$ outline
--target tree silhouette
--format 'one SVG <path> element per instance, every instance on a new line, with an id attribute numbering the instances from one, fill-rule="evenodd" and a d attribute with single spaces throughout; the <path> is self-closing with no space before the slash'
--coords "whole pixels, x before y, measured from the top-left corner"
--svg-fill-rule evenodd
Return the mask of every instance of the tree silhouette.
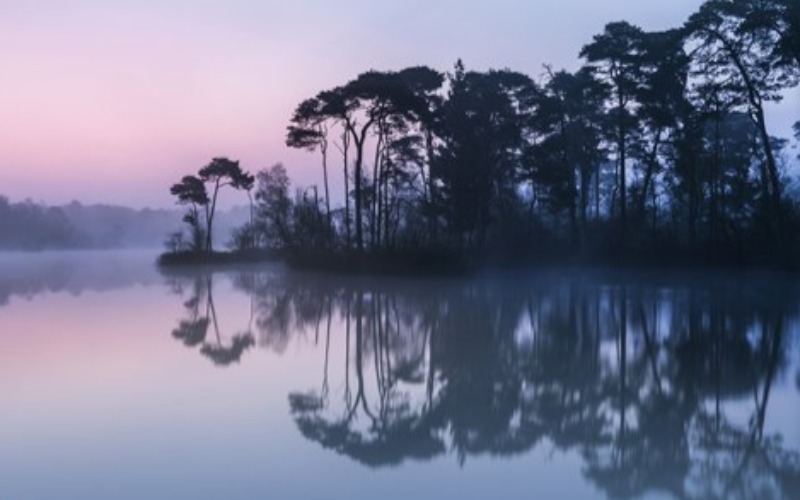
<path id="1" fill-rule="evenodd" d="M 206 247 L 209 252 L 213 251 L 213 226 L 219 190 L 225 186 L 230 186 L 237 190 L 243 190 L 249 192 L 253 185 L 254 181 L 254 177 L 241 169 L 238 161 L 233 161 L 223 157 L 218 158 L 214 158 L 210 163 L 199 170 L 198 177 L 201 181 L 212 186 L 212 190 L 207 205 L 208 209 L 206 212 Z"/>
<path id="2" fill-rule="evenodd" d="M 594 69 L 597 76 L 610 87 L 609 104 L 611 111 L 610 121 L 613 125 L 613 140 L 617 160 L 616 188 L 619 198 L 619 208 L 622 227 L 624 232 L 627 224 L 627 175 L 629 144 L 636 125 L 633 113 L 636 98 L 641 89 L 643 76 L 644 34 L 641 29 L 626 22 L 617 22 L 606 25 L 603 33 L 595 36 L 593 42 L 587 45 L 581 50 L 581 54 Z"/>
<path id="3" fill-rule="evenodd" d="M 657 191 L 655 180 L 656 176 L 663 171 L 660 151 L 675 138 L 681 124 L 680 119 L 687 109 L 686 94 L 688 82 L 689 58 L 683 47 L 683 33 L 679 30 L 670 30 L 665 32 L 645 33 L 643 37 L 642 72 L 642 84 L 636 96 L 640 106 L 636 113 L 636 117 L 641 127 L 640 135 L 633 147 L 632 156 L 645 168 L 641 183 L 638 187 L 637 218 L 644 223 L 647 204 L 649 200 L 653 214 L 654 227 L 658 208 Z"/>
<path id="4" fill-rule="evenodd" d="M 291 244 L 291 217 L 292 203 L 289 196 L 290 182 L 285 167 L 281 164 L 277 164 L 269 169 L 260 171 L 257 175 L 257 186 L 255 196 L 257 217 L 258 223 L 255 229 L 266 248 L 283 248 Z"/>
<path id="5" fill-rule="evenodd" d="M 172 186 L 170 190 L 171 194 L 177 197 L 179 204 L 190 205 L 189 210 L 185 215 L 183 219 L 190 227 L 193 251 L 208 250 L 208 246 L 207 233 L 208 227 L 202 228 L 200 220 L 200 207 L 204 208 L 205 220 L 209 221 L 209 198 L 204 183 L 199 177 L 191 176 L 184 176 L 180 182 Z"/>
<path id="6" fill-rule="evenodd" d="M 747 112 L 755 124 L 759 137 L 759 143 L 763 153 L 762 182 L 765 187 L 770 215 L 770 222 L 775 236 L 780 238 L 780 217 L 783 189 L 772 141 L 768 132 L 764 109 L 765 102 L 781 100 L 781 91 L 796 85 L 800 76 L 800 67 L 786 64 L 784 58 L 779 57 L 776 49 L 779 39 L 772 30 L 762 28 L 759 23 L 750 22 L 754 16 L 761 16 L 764 3 L 752 0 L 709 0 L 687 22 L 685 28 L 689 35 L 699 46 L 694 52 L 693 58 L 705 81 L 712 81 L 729 94 L 733 105 Z"/>
<path id="7" fill-rule="evenodd" d="M 590 183 L 593 176 L 599 177 L 599 171 L 604 155 L 601 145 L 603 122 L 603 103 L 607 89 L 596 79 L 587 67 L 574 74 L 563 71 L 553 73 L 548 67 L 548 81 L 537 98 L 537 108 L 532 118 L 532 126 L 539 138 L 527 149 L 528 159 L 525 167 L 537 192 L 535 199 L 555 213 L 568 211 L 573 242 L 578 239 L 578 231 L 584 243 L 588 222 L 588 209 L 591 196 Z M 596 191 L 593 196 L 600 197 Z"/>
<path id="8" fill-rule="evenodd" d="M 312 151 L 319 149 L 322 157 L 323 177 L 327 223 L 330 233 L 333 229 L 333 225 L 331 213 L 330 194 L 328 176 L 328 126 L 325 120 L 326 118 L 321 109 L 323 103 L 316 97 L 302 102 L 296 110 L 292 118 L 292 123 L 289 127 L 286 143 L 289 147 L 305 149 Z M 331 233 L 328 238 L 333 238 Z M 333 242 L 329 241 L 329 245 Z"/>
<path id="9" fill-rule="evenodd" d="M 493 71 L 486 74 L 466 71 L 460 61 L 449 81 L 450 94 L 443 107 L 443 125 L 447 131 L 443 138 L 444 144 L 436 166 L 436 177 L 441 184 L 440 193 L 445 205 L 444 212 L 450 234 L 461 247 L 481 248 L 486 245 L 492 223 L 508 223 L 513 225 L 514 215 L 518 208 L 515 183 L 521 168 L 521 153 L 524 145 L 523 130 L 523 111 L 531 106 L 535 85 L 527 76 L 509 71 Z"/>
<path id="10" fill-rule="evenodd" d="M 177 198 L 177 203 L 183 205 L 189 205 L 189 210 L 183 219 L 190 227 L 192 239 L 192 252 L 203 250 L 209 253 L 213 252 L 213 227 L 219 190 L 223 187 L 230 186 L 237 190 L 246 191 L 250 202 L 250 209 L 251 219 L 248 226 L 253 227 L 253 206 L 250 192 L 254 185 L 255 178 L 240 168 L 238 161 L 234 162 L 226 158 L 215 158 L 207 165 L 200 169 L 197 176 L 193 175 L 184 176 L 180 182 L 173 185 L 170 190 L 171 194 Z M 202 206 L 204 226 L 201 225 L 200 210 Z M 206 185 L 210 185 L 212 189 L 210 197 Z"/>

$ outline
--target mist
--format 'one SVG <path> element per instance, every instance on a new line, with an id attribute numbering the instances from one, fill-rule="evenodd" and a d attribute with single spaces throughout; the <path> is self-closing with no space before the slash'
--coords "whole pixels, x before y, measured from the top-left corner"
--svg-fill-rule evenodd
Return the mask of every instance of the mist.
<path id="1" fill-rule="evenodd" d="M 25 250 L 34 251 L 64 249 L 162 249 L 167 236 L 182 224 L 183 211 L 179 209 L 138 209 L 115 205 L 85 204 L 75 201 L 65 205 L 50 206 L 29 200 L 13 202 L 0 195 L 0 250 Z M 244 224 L 249 216 L 247 206 L 219 210 L 218 229 L 215 239 L 216 246 L 224 248 L 229 241 L 232 230 Z"/>
<path id="2" fill-rule="evenodd" d="M 1 500 L 424 499 L 599 499 L 800 498 L 800 42 L 799 0 L 494 0 L 297 0 L 37 0 L 0 2 L 0 456 Z"/>

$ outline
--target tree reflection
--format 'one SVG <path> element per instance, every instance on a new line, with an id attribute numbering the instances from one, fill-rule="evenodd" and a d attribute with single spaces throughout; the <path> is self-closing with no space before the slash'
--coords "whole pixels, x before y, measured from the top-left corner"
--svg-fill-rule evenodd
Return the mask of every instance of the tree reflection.
<path id="1" fill-rule="evenodd" d="M 660 491 L 676 498 L 775 498 L 800 496 L 800 452 L 769 427 L 770 399 L 779 380 L 793 385 L 798 370 L 791 356 L 798 313 L 798 293 L 793 285 L 704 277 L 701 281 L 644 282 L 612 277 L 594 280 L 577 276 L 535 276 L 465 282 L 344 279 L 296 274 L 242 273 L 233 277 L 233 284 L 252 298 L 252 338 L 262 347 L 282 354 L 291 342 L 302 342 L 320 354 L 318 386 L 289 393 L 289 410 L 303 437 L 373 468 L 453 454 L 462 465 L 479 455 L 507 456 L 554 449 L 582 456 L 584 476 L 613 498 L 633 498 Z M 209 282 L 198 282 L 186 304 L 187 316 L 173 334 L 190 346 L 202 342 L 215 317 Z"/>
<path id="2" fill-rule="evenodd" d="M 182 296 L 188 295 L 188 299 L 183 304 L 187 317 L 179 320 L 179 326 L 172 331 L 172 336 L 182 342 L 186 347 L 193 348 L 200 346 L 199 352 L 217 366 L 223 367 L 240 361 L 244 352 L 254 345 L 255 341 L 250 329 L 232 336 L 228 342 L 224 341 L 220 329 L 217 312 L 213 296 L 213 274 L 202 274 L 192 277 L 173 277 L 171 283 L 173 291 Z M 213 327 L 214 337 L 211 341 L 207 340 L 209 327 Z"/>
<path id="3" fill-rule="evenodd" d="M 416 318 L 402 318 L 396 303 L 392 304 L 387 296 L 357 288 L 336 293 L 326 302 L 328 315 L 325 348 L 325 368 L 321 392 L 293 393 L 289 395 L 290 409 L 301 431 L 306 437 L 370 466 L 397 464 L 408 458 L 428 459 L 445 451 L 445 444 L 435 430 L 429 404 L 416 405 L 401 388 L 407 385 L 421 385 L 424 380 L 425 345 L 404 345 L 404 340 L 397 333 L 405 322 Z M 345 384 L 340 405 L 331 405 L 328 396 L 328 367 L 330 360 L 330 324 L 335 303 L 344 315 Z M 374 376 L 372 380 L 366 380 L 366 372 Z"/>

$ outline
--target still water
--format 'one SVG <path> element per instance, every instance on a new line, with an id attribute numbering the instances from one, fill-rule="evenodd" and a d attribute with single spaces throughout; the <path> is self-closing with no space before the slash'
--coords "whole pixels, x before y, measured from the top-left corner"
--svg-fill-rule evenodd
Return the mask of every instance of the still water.
<path id="1" fill-rule="evenodd" d="M 124 252 L 0 256 L 0 499 L 300 499 L 673 498 L 800 498 L 800 287 L 792 280 L 775 276 L 706 274 L 694 275 L 562 271 L 515 273 L 459 279 L 357 279 L 292 273 L 278 265 L 160 274 L 151 254 Z"/>

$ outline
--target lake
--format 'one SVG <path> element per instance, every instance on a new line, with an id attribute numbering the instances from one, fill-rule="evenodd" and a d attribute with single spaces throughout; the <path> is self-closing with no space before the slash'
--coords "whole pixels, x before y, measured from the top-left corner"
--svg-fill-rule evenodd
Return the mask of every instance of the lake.
<path id="1" fill-rule="evenodd" d="M 760 274 L 621 272 L 562 270 L 495 273 L 460 279 L 368 279 L 293 273 L 278 264 L 159 273 L 149 252 L 0 254 L 0 499 L 299 499 L 674 498 L 800 498 L 800 282 L 785 277 Z"/>

